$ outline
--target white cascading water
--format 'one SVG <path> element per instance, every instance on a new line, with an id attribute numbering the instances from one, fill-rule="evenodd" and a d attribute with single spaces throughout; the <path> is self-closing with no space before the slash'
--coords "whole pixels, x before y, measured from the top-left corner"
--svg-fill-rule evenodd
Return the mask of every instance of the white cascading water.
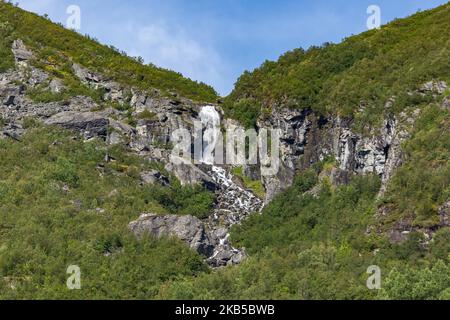
<path id="1" fill-rule="evenodd" d="M 202 124 L 204 128 L 203 139 L 203 146 L 202 163 L 213 165 L 214 163 L 214 156 L 213 152 L 218 141 L 220 134 L 220 116 L 214 106 L 206 106 L 201 109 L 199 116 L 201 120 Z"/>
<path id="2" fill-rule="evenodd" d="M 261 211 L 263 204 L 262 200 L 257 197 L 251 192 L 242 188 L 233 181 L 233 176 L 225 168 L 214 165 L 214 157 L 213 152 L 220 136 L 220 116 L 214 106 L 204 106 L 199 114 L 204 130 L 203 141 L 204 145 L 202 159 L 202 163 L 212 165 L 208 173 L 220 189 L 216 205 L 213 214 L 210 216 L 208 225 L 212 234 L 214 234 L 218 241 L 214 254 L 209 260 L 213 265 L 220 266 L 223 261 L 229 261 L 233 262 L 241 259 L 245 254 L 240 250 L 232 247 L 229 241 L 229 231 L 232 225 L 240 223 L 252 213 Z"/>

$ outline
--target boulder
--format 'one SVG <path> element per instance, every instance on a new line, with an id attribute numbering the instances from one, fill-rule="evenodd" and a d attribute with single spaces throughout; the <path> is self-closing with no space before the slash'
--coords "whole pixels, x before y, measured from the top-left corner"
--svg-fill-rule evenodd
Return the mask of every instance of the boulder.
<path id="1" fill-rule="evenodd" d="M 115 120 L 111 119 L 109 124 L 111 129 L 107 140 L 108 144 L 112 145 L 123 144 L 127 144 L 135 135 L 135 129 L 129 125 L 122 122 Z M 106 117 L 111 116 L 107 111 L 106 113 L 101 113 Z"/>
<path id="2" fill-rule="evenodd" d="M 101 84 L 101 85 L 105 90 L 104 100 L 110 100 L 115 102 L 124 103 L 125 101 L 125 95 L 122 88 L 118 83 L 114 82 L 106 82 Z"/>
<path id="3" fill-rule="evenodd" d="M 54 79 L 52 79 L 49 84 L 49 89 L 50 89 L 52 93 L 60 93 L 64 90 L 64 86 L 61 80 L 56 78 Z"/>
<path id="4" fill-rule="evenodd" d="M 191 216 L 164 215 L 148 214 L 142 214 L 139 219 L 130 223 L 129 227 L 139 240 L 146 234 L 158 238 L 167 236 L 170 237 L 176 237 L 183 241 L 196 251 L 204 256 L 209 257 L 214 253 L 214 246 L 205 228 L 205 225 L 198 218 Z"/>
<path id="5" fill-rule="evenodd" d="M 27 49 L 22 40 L 19 39 L 14 41 L 12 45 L 12 49 L 16 62 L 26 61 L 31 59 L 34 57 L 32 52 Z"/>
<path id="6" fill-rule="evenodd" d="M 169 184 L 169 179 L 161 174 L 159 171 L 155 170 L 149 170 L 151 171 L 142 172 L 140 175 L 141 179 L 144 184 L 153 184 L 158 183 L 164 186 L 170 185 Z"/>
<path id="7" fill-rule="evenodd" d="M 247 257 L 244 250 L 228 249 L 229 250 L 224 250 L 217 252 L 217 254 L 212 257 L 208 260 L 208 264 L 212 267 L 217 268 L 239 264 L 244 261 Z"/>
<path id="8" fill-rule="evenodd" d="M 17 104 L 17 98 L 24 93 L 24 89 L 23 85 L 18 85 L 16 86 L 10 85 L 0 88 L 0 104 L 7 106 L 12 106 Z"/>
<path id="9" fill-rule="evenodd" d="M 131 126 L 122 122 L 114 120 L 110 120 L 110 124 L 111 128 L 118 132 L 119 132 L 123 135 L 127 136 L 131 136 L 135 134 L 135 129 Z M 105 116 L 109 113 L 106 113 Z"/>
<path id="10" fill-rule="evenodd" d="M 89 139 L 98 136 L 103 137 L 107 137 L 107 132 L 108 126 L 110 122 L 108 118 L 100 114 L 91 112 L 79 112 L 67 111 L 56 114 L 45 121 L 45 125 L 58 125 L 68 129 L 74 130 L 83 133 L 86 139 Z"/>
<path id="11" fill-rule="evenodd" d="M 21 136 L 25 133 L 25 129 L 19 124 L 11 123 L 10 124 L 6 124 L 2 129 L 2 131 L 0 137 L 7 137 L 20 142 Z"/>
<path id="12" fill-rule="evenodd" d="M 80 65 L 76 63 L 73 63 L 72 68 L 76 76 L 84 83 L 89 84 L 94 83 L 98 83 L 102 81 L 102 77 L 99 75 L 95 73 L 91 72 Z"/>
<path id="13" fill-rule="evenodd" d="M 105 92 L 103 99 L 121 103 L 121 104 L 125 102 L 125 95 L 122 86 L 116 82 L 110 81 L 99 74 L 91 71 L 87 69 L 76 63 L 73 63 L 72 68 L 76 76 L 84 83 L 96 89 L 102 88 Z"/>
<path id="14" fill-rule="evenodd" d="M 395 223 L 393 227 L 388 233 L 388 237 L 390 242 L 394 244 L 400 244 L 405 242 L 408 238 L 411 233 L 411 232 L 416 231 L 412 226 L 412 221 L 409 219 L 401 219 Z"/>
<path id="15" fill-rule="evenodd" d="M 215 181 L 208 175 L 203 171 L 196 166 L 192 164 L 188 163 L 182 163 L 176 164 L 171 162 L 166 165 L 165 169 L 168 171 L 173 173 L 180 181 L 182 185 L 194 185 L 199 184 L 211 191 L 215 191 L 218 187 Z"/>
<path id="16" fill-rule="evenodd" d="M 420 88 L 422 92 L 432 92 L 440 94 L 443 94 L 447 88 L 447 83 L 443 81 L 430 81 L 422 85 L 422 87 Z"/>

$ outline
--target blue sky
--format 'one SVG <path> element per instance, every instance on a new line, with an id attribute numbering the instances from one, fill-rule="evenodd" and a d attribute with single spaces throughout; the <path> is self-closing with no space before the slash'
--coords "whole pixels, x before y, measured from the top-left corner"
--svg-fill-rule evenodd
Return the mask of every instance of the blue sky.
<path id="1" fill-rule="evenodd" d="M 41 14 L 47 13 L 53 21 L 66 23 L 68 16 L 66 10 L 69 5 L 78 5 L 81 9 L 81 33 L 90 34 L 106 44 L 115 46 L 134 56 L 142 56 L 145 61 L 180 72 L 189 77 L 212 85 L 220 94 L 225 95 L 230 92 L 236 80 L 244 70 L 252 70 L 267 59 L 274 60 L 286 51 L 299 47 L 307 48 L 311 45 L 319 45 L 325 42 L 338 42 L 343 38 L 366 30 L 367 12 L 368 5 L 379 5 L 383 24 L 397 17 L 404 17 L 414 13 L 420 9 L 424 10 L 446 3 L 446 0 L 335 0 L 168 0 L 105 0 L 101 1 L 85 0 L 17 0 L 22 8 Z"/>

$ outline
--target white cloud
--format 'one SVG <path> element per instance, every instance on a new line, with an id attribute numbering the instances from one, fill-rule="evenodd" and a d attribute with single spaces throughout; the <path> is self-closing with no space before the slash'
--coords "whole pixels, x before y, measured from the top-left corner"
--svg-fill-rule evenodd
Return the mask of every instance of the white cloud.
<path id="1" fill-rule="evenodd" d="M 211 47 L 202 44 L 192 39 L 182 28 L 170 28 L 162 22 L 153 24 L 138 28 L 135 34 L 136 40 L 129 51 L 133 55 L 139 55 L 143 57 L 146 62 L 151 62 L 158 66 L 170 69 L 175 70 L 192 79 L 214 85 L 219 91 L 223 91 L 223 89 L 226 84 L 225 66 L 219 54 Z"/>

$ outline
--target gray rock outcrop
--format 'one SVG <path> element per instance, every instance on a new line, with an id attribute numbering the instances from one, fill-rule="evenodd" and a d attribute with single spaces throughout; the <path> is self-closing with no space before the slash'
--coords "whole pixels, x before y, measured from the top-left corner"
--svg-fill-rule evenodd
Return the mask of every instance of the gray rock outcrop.
<path id="1" fill-rule="evenodd" d="M 108 118 L 98 113 L 88 112 L 79 112 L 68 111 L 59 113 L 51 117 L 45 121 L 45 125 L 56 125 L 61 126 L 65 128 L 78 131 L 82 133 L 86 139 L 92 138 L 98 136 L 102 137 L 106 137 L 108 130 L 108 126 L 110 122 Z"/>
<path id="2" fill-rule="evenodd" d="M 214 252 L 214 244 L 205 228 L 205 226 L 202 221 L 192 216 L 163 215 L 147 214 L 142 214 L 138 220 L 131 222 L 129 226 L 131 230 L 138 238 L 142 238 L 146 234 L 158 238 L 170 236 L 176 237 L 188 244 L 191 248 L 206 257 L 212 256 Z"/>
<path id="3" fill-rule="evenodd" d="M 324 118 L 307 109 L 299 110 L 282 109 L 275 111 L 267 118 L 258 122 L 258 128 L 281 128 L 280 155 L 280 169 L 275 176 L 261 176 L 266 190 L 266 203 L 270 202 L 277 194 L 292 185 L 294 177 L 297 171 L 305 169 L 318 162 L 330 157 L 334 157 L 341 172 L 339 181 L 347 181 L 352 174 L 378 174 L 382 180 L 380 195 L 384 194 L 388 183 L 394 171 L 402 162 L 402 155 L 401 144 L 409 137 L 409 133 L 421 110 L 417 110 L 408 115 L 403 113 L 396 117 L 389 117 L 385 119 L 382 126 L 368 134 L 356 133 L 352 127 L 352 120 L 335 117 Z"/>
<path id="4" fill-rule="evenodd" d="M 446 90 L 448 87 L 446 82 L 442 81 L 429 81 L 421 86 L 420 91 L 423 92 L 433 92 L 439 94 L 443 94 Z"/>
<path id="5" fill-rule="evenodd" d="M 164 186 L 168 186 L 169 184 L 169 179 L 156 170 L 152 170 L 148 171 L 142 172 L 140 174 L 141 179 L 144 184 L 154 184 L 158 183 Z"/>
<path id="6" fill-rule="evenodd" d="M 438 213 L 440 217 L 440 226 L 443 227 L 449 227 L 450 225 L 450 200 L 446 202 L 443 205 L 438 208 Z"/>
<path id="7" fill-rule="evenodd" d="M 174 174 L 178 179 L 182 185 L 194 185 L 199 184 L 212 191 L 215 191 L 218 187 L 215 181 L 208 174 L 203 171 L 198 167 L 190 163 L 183 163 L 177 164 L 170 162 L 165 166 L 165 169 Z"/>
<path id="8" fill-rule="evenodd" d="M 22 40 L 19 39 L 14 41 L 12 45 L 12 49 L 16 62 L 26 61 L 32 59 L 34 56 L 32 52 L 27 49 Z"/>

